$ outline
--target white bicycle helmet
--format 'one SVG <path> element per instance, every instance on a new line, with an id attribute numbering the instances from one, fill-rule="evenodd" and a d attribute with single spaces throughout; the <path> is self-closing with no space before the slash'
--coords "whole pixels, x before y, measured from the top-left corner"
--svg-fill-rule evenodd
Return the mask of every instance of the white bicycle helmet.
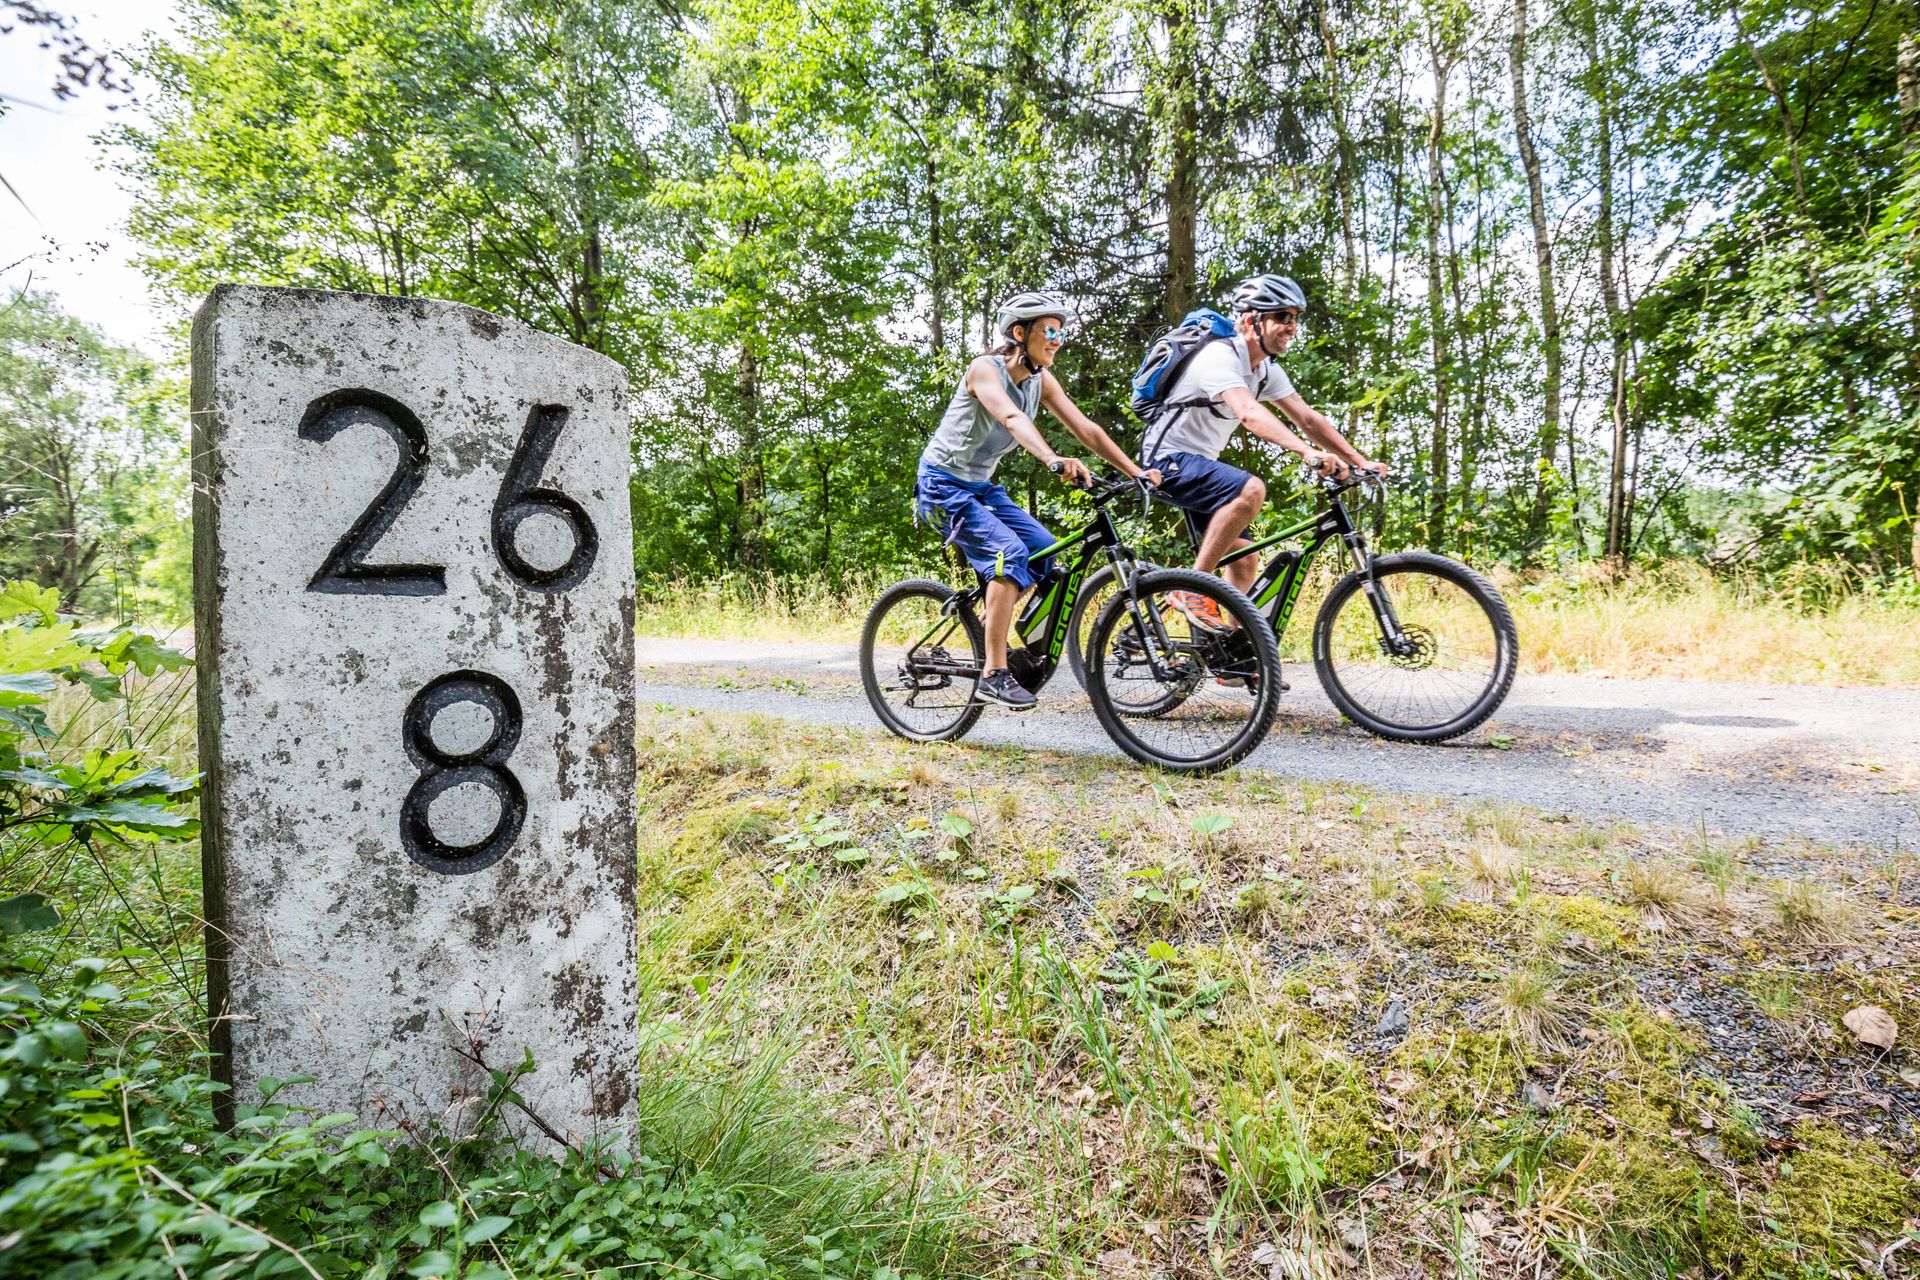
<path id="1" fill-rule="evenodd" d="M 1289 277 L 1269 273 L 1252 276 L 1236 286 L 1231 296 L 1230 307 L 1234 315 L 1271 312 L 1287 309 L 1304 312 L 1307 302 L 1304 292 L 1298 284 Z"/>
<path id="2" fill-rule="evenodd" d="M 1014 324 L 1051 316 L 1067 320 L 1072 314 L 1066 300 L 1061 294 L 1045 291 L 1018 292 L 1005 300 L 996 313 L 994 325 L 996 334 L 1003 338 L 1011 338 L 1011 329 Z"/>

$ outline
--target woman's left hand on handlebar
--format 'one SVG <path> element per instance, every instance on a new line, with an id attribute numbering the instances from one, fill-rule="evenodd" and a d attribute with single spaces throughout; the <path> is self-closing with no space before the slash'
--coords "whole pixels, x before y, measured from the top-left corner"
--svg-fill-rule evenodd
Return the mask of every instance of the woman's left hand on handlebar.
<path id="1" fill-rule="evenodd" d="M 1093 480 L 1091 473 L 1084 463 L 1073 457 L 1059 457 L 1052 467 L 1056 474 L 1060 475 L 1063 481 L 1075 487 L 1087 488 L 1092 486 Z"/>
<path id="2" fill-rule="evenodd" d="M 1158 467 L 1144 469 L 1136 478 L 1143 481 L 1149 486 L 1157 489 L 1163 482 L 1164 478 Z"/>

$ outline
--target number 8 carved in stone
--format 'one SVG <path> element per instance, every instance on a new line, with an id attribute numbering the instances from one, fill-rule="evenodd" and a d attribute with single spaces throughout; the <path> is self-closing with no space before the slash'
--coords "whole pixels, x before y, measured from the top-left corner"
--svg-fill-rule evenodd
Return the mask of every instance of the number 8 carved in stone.
<path id="1" fill-rule="evenodd" d="M 491 866 L 514 844 L 526 819 L 527 805 L 522 785 L 506 764 L 522 732 L 522 713 L 517 697 L 504 681 L 484 672 L 462 671 L 440 676 L 421 689 L 410 702 L 403 719 L 403 746 L 421 773 L 403 801 L 400 826 L 403 845 L 411 858 L 429 869 L 448 874 L 468 874 Z M 431 802 L 455 787 L 471 783 L 487 788 L 500 802 L 500 811 L 492 830 L 484 838 L 466 845 L 449 845 L 434 834 L 429 818 Z M 450 752 L 434 741 L 433 723 L 443 710 L 464 703 L 479 704 L 491 717 L 487 736 L 476 748 Z"/>

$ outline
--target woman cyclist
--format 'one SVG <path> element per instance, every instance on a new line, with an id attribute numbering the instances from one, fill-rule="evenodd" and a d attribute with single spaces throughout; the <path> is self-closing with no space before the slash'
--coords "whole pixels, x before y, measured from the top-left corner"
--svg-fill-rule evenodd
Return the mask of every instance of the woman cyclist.
<path id="1" fill-rule="evenodd" d="M 1030 452 L 1070 485 L 1090 484 L 1091 476 L 1083 462 L 1056 454 L 1036 427 L 1034 417 L 1043 405 L 1084 445 L 1127 475 L 1159 484 L 1159 472 L 1144 470 L 1099 426 L 1082 413 L 1049 371 L 1065 338 L 1068 308 L 1060 294 L 1023 291 L 1004 301 L 995 317 L 996 346 L 969 363 L 933 437 L 920 456 L 914 496 L 917 516 L 944 525 L 947 536 L 987 584 L 984 606 L 986 668 L 973 696 L 1017 709 L 1031 708 L 1037 699 L 1008 672 L 1008 631 L 1018 599 L 1046 573 L 1046 562 L 1034 563 L 1031 555 L 1057 539 L 991 478 L 998 464 L 1016 445 Z"/>

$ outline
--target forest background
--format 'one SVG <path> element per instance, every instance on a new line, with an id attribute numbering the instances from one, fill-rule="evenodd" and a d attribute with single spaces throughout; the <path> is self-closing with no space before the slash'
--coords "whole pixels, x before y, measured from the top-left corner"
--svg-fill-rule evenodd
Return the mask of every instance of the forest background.
<path id="1" fill-rule="evenodd" d="M 1058 368 L 1069 393 L 1131 446 L 1126 380 L 1153 333 L 1257 269 L 1293 274 L 1312 300 L 1287 368 L 1306 396 L 1406 480 L 1373 518 L 1384 540 L 1542 572 L 1685 559 L 1748 572 L 1793 593 L 1842 591 L 1911 606 L 1920 531 L 1920 18 L 1911 2 L 1414 0 L 1258 5 L 1239 0 L 660 0 L 187 0 L 177 34 L 107 55 L 29 0 L 6 0 L 14 36 L 51 41 L 65 93 L 139 94 L 144 117 L 105 136 L 129 190 L 140 265 L 179 317 L 173 363 L 115 345 L 42 294 L 19 292 L 0 316 L 0 577 L 31 576 L 94 611 L 181 616 L 188 601 L 183 364 L 186 316 L 213 284 L 234 280 L 458 299 L 557 333 L 618 358 L 633 374 L 635 552 L 643 587 L 715 575 L 788 584 L 937 564 L 939 540 L 913 524 L 907 498 L 916 456 L 999 298 L 1017 288 L 1054 287 L 1075 300 L 1074 332 Z M 1289 487 L 1291 470 L 1240 445 L 1228 455 Z M 1022 456 L 1002 476 L 1031 499 L 1044 479 Z"/>

